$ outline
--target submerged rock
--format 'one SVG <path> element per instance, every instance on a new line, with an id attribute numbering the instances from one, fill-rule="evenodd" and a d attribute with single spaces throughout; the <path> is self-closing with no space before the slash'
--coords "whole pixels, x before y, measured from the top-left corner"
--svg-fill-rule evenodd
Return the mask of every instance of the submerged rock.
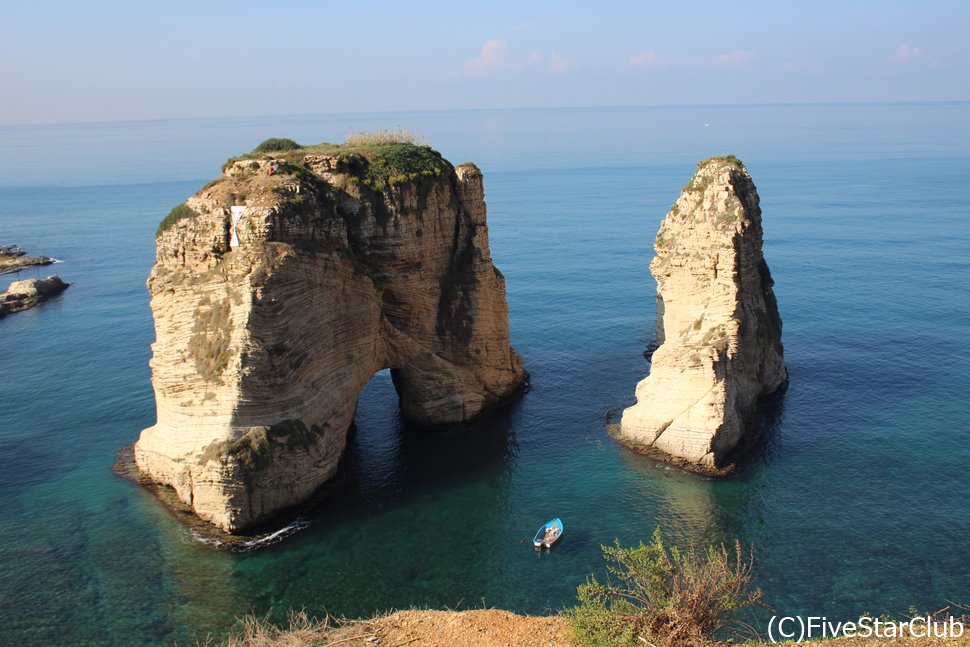
<path id="1" fill-rule="evenodd" d="M 6 292 L 0 292 L 0 318 L 12 313 L 29 309 L 44 301 L 62 293 L 70 284 L 61 280 L 59 276 L 54 275 L 43 279 L 32 279 L 12 282 Z"/>
<path id="2" fill-rule="evenodd" d="M 202 518 L 229 532 L 240 531 L 300 502 L 335 474 L 361 390 L 375 372 L 390 367 L 404 416 L 422 425 L 468 421 L 512 395 L 526 377 L 519 356 L 510 346 L 504 278 L 490 260 L 482 175 L 472 163 L 455 168 L 428 147 L 392 144 L 343 149 L 325 145 L 288 152 L 276 159 L 254 157 L 227 162 L 223 176 L 175 209 L 158 230 L 156 263 L 148 281 L 156 332 L 152 365 L 158 423 L 143 431 L 134 449 L 138 468 L 152 480 L 169 485 Z"/>
<path id="3" fill-rule="evenodd" d="M 714 472 L 724 467 L 726 455 L 756 429 L 757 399 L 783 389 L 787 383 L 781 339 L 782 325 L 772 288 L 773 281 L 762 253 L 761 209 L 756 189 L 744 165 L 734 157 L 705 159 L 663 221 L 655 241 L 656 255 L 649 267 L 658 284 L 656 331 L 658 348 L 654 351 L 649 375 L 636 386 L 636 404 L 622 412 L 619 437 L 628 443 L 672 457 L 694 469 Z"/>

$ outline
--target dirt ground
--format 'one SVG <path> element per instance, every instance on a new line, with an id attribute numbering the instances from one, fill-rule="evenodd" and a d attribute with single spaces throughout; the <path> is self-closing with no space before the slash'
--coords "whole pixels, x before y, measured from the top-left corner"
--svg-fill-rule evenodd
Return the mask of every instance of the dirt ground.
<path id="1" fill-rule="evenodd" d="M 399 645 L 447 645 L 453 647 L 490 647 L 519 646 L 539 647 L 569 645 L 568 626 L 564 618 L 556 617 L 534 617 L 522 616 L 500 610 L 473 610 L 460 613 L 436 611 L 415 611 L 396 612 L 377 620 L 373 626 L 368 627 L 376 640 L 372 638 L 370 642 L 350 642 L 346 644 L 368 644 L 383 647 L 395 647 Z"/>
<path id="2" fill-rule="evenodd" d="M 292 621 L 289 630 L 279 630 L 257 621 L 248 625 L 243 635 L 235 636 L 228 641 L 228 647 L 330 647 L 336 645 L 343 647 L 401 647 L 406 646 L 493 647 L 557 647 L 570 644 L 568 636 L 569 631 L 566 619 L 559 617 L 531 617 L 500 610 L 483 609 L 459 612 L 416 610 L 400 611 L 366 620 L 355 620 L 334 626 L 330 624 L 308 621 L 303 614 Z"/>
<path id="3" fill-rule="evenodd" d="M 560 616 L 539 617 L 518 615 L 504 610 L 485 609 L 458 612 L 422 610 L 399 611 L 367 620 L 353 620 L 337 626 L 309 621 L 304 614 L 287 630 L 280 630 L 258 622 L 249 626 L 246 635 L 230 639 L 227 647 L 385 647 L 424 646 L 439 647 L 562 647 L 571 645 L 567 620 Z M 970 645 L 970 631 L 963 638 L 948 640 L 932 638 L 886 639 L 845 639 L 800 644 L 832 645 L 839 647 L 904 647 Z M 751 645 L 770 644 L 765 638 L 763 642 L 733 643 Z M 781 644 L 792 646 L 797 643 L 789 642 Z M 732 643 L 722 643 L 727 647 Z"/>

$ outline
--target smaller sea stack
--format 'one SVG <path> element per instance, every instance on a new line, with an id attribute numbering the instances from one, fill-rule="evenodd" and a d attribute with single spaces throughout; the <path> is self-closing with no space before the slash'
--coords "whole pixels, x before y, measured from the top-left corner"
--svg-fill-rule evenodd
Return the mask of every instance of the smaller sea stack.
<path id="1" fill-rule="evenodd" d="M 733 156 L 704 159 L 663 221 L 655 241 L 656 254 L 649 267 L 658 284 L 656 330 L 657 344 L 649 375 L 636 386 L 636 404 L 623 411 L 620 428 L 621 440 L 652 453 L 656 452 L 697 471 L 717 473 L 728 469 L 728 453 L 757 431 L 757 399 L 783 390 L 788 383 L 781 340 L 782 325 L 773 291 L 773 281 L 762 252 L 762 229 L 759 196 L 746 167 Z"/>

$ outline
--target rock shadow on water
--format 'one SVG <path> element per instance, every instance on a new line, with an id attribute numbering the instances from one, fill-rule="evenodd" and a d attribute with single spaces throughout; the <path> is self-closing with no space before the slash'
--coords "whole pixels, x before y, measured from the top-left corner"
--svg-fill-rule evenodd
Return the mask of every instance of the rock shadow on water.
<path id="1" fill-rule="evenodd" d="M 385 510 L 406 506 L 413 500 L 481 479 L 498 481 L 518 454 L 514 428 L 524 387 L 518 395 L 474 421 L 447 425 L 423 426 L 407 422 L 396 408 L 392 419 L 385 422 L 379 431 L 362 432 L 356 418 L 348 430 L 347 445 L 335 476 L 299 505 L 282 511 L 269 520 L 242 533 L 230 534 L 200 519 L 189 506 L 180 500 L 172 488 L 150 480 L 135 465 L 133 443 L 119 449 L 113 468 L 114 473 L 147 489 L 183 525 L 194 540 L 221 550 L 247 552 L 273 545 L 308 527 L 340 522 Z"/>
<path id="2" fill-rule="evenodd" d="M 365 427 L 358 419 L 350 428 L 347 447 L 337 476 L 331 485 L 321 489 L 320 495 L 326 498 L 326 506 L 318 508 L 314 520 L 319 521 L 369 514 L 406 506 L 412 501 L 479 481 L 494 482 L 502 477 L 519 453 L 514 430 L 519 408 L 517 399 L 474 421 L 455 425 L 423 426 L 410 423 L 397 412 L 377 430 L 370 421 Z"/>
<path id="3" fill-rule="evenodd" d="M 749 477 L 752 471 L 762 469 L 769 466 L 779 451 L 785 411 L 785 395 L 789 387 L 788 381 L 775 392 L 757 399 L 756 416 L 752 424 L 753 432 L 744 436 L 744 442 L 739 444 L 733 451 L 727 454 L 726 460 L 735 466 L 734 474 L 741 479 Z"/>

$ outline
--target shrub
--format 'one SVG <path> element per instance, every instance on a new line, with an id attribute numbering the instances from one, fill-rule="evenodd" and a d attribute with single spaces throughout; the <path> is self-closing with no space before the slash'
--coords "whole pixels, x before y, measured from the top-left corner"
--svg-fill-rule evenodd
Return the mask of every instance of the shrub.
<path id="1" fill-rule="evenodd" d="M 385 185 L 395 186 L 424 178 L 437 177 L 450 172 L 452 166 L 430 147 L 396 143 L 369 146 L 363 149 L 369 162 L 366 172 L 365 182 L 373 188 L 382 191 Z"/>
<path id="2" fill-rule="evenodd" d="M 294 150 L 302 148 L 298 143 L 290 139 L 284 138 L 269 138 L 260 143 L 252 152 L 252 154 L 259 154 L 273 152 L 280 152 Z"/>
<path id="3" fill-rule="evenodd" d="M 751 586 L 753 560 L 745 561 L 738 541 L 731 552 L 723 545 L 709 548 L 705 551 L 682 550 L 665 545 L 659 527 L 650 542 L 634 548 L 622 548 L 618 540 L 613 547 L 603 547 L 604 558 L 609 562 L 607 582 L 601 583 L 593 576 L 577 588 L 579 605 L 565 611 L 578 644 L 593 646 L 634 645 L 694 646 L 714 643 L 714 634 L 729 627 L 734 620 L 734 614 L 741 609 L 761 604 L 761 590 Z"/>
<path id="4" fill-rule="evenodd" d="M 412 133 L 405 128 L 393 129 L 380 129 L 372 131 L 350 131 L 344 143 L 345 146 L 365 146 L 389 144 L 410 144 L 423 146 L 428 144 L 427 139 L 416 133 Z"/>
<path id="5" fill-rule="evenodd" d="M 181 219 L 194 217 L 198 214 L 184 202 L 172 209 L 168 215 L 161 221 L 156 232 L 156 237 L 172 226 Z"/>

